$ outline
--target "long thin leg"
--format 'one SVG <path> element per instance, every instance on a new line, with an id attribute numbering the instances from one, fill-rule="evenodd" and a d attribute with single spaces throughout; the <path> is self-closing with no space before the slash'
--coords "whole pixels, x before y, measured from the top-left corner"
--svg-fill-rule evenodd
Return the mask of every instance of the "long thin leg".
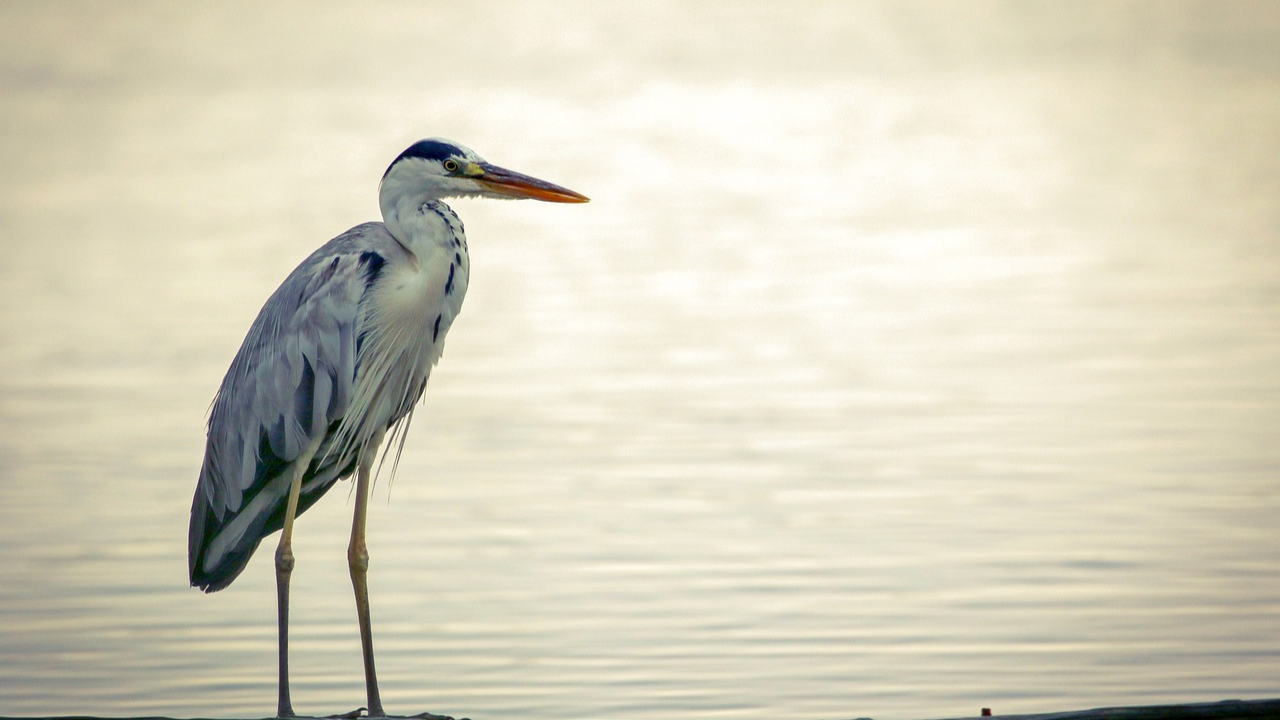
<path id="1" fill-rule="evenodd" d="M 278 603 L 278 646 L 279 652 L 278 717 L 286 718 L 295 717 L 291 704 L 289 685 L 288 654 L 288 618 L 290 577 L 294 566 L 294 558 L 291 548 L 291 538 L 303 477 L 319 446 L 318 440 L 304 451 L 295 462 L 293 466 L 285 515 L 279 544 L 275 556 Z"/>
<path id="2" fill-rule="evenodd" d="M 368 710 L 369 717 L 384 717 L 376 676 L 367 583 L 367 574 L 369 559 L 365 538 L 367 509 L 371 482 L 370 471 L 383 435 L 379 434 L 366 446 L 359 463 L 352 533 L 348 551 L 349 568 L 355 596 L 365 670 Z"/>

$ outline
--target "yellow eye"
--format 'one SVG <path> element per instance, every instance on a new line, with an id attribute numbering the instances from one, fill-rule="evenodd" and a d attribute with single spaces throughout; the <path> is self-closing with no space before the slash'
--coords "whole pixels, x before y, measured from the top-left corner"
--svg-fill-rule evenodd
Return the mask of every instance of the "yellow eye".
<path id="1" fill-rule="evenodd" d="M 459 168 L 459 164 L 456 160 L 452 159 L 446 159 L 443 164 L 444 169 L 449 172 L 457 172 Z"/>

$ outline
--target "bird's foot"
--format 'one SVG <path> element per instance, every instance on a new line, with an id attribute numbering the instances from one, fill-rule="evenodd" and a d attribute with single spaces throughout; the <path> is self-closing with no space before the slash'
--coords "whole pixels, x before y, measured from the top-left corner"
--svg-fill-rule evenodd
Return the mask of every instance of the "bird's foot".
<path id="1" fill-rule="evenodd" d="M 325 720 L 358 720 L 371 717 L 368 713 L 368 709 L 364 707 L 360 707 L 347 713 L 326 716 Z M 390 718 L 405 718 L 405 720 L 471 720 L 467 718 L 456 719 L 451 716 L 436 714 L 428 712 L 424 712 L 413 715 L 407 716 L 382 716 Z"/>

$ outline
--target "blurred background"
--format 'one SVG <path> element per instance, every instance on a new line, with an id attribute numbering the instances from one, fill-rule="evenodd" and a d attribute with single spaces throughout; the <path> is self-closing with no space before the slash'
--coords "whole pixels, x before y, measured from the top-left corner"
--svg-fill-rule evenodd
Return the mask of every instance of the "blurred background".
<path id="1" fill-rule="evenodd" d="M 267 716 L 275 706 L 274 539 L 231 588 L 208 597 L 186 586 L 186 529 L 210 401 L 249 324 L 270 292 L 319 243 L 377 214 L 377 182 L 390 160 L 419 137 L 448 136 L 491 160 L 590 195 L 586 206 L 457 201 L 473 250 L 469 298 L 415 420 L 394 481 L 383 472 L 371 504 L 372 606 L 384 702 L 391 713 L 441 712 L 480 720 L 931 717 L 1280 696 L 1280 5 L 1267 2 L 580 2 L 182 3 L 5 2 L 0 10 L 0 708 L 9 715 Z M 344 554 L 352 509 L 346 483 L 299 520 L 292 622 L 295 709 L 312 715 L 364 705 L 359 641 Z"/>

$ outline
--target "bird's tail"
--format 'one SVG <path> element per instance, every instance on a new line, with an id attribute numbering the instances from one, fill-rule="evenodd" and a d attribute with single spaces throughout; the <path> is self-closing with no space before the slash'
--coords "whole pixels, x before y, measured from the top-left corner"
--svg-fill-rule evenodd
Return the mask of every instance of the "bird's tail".
<path id="1" fill-rule="evenodd" d="M 198 486 L 192 505 L 188 543 L 189 575 L 191 585 L 207 592 L 214 592 L 229 586 L 245 568 L 266 533 L 264 523 L 257 523 L 257 528 L 246 527 L 232 537 L 234 519 L 242 516 L 236 513 L 227 512 L 222 519 L 218 518 L 211 504 Z"/>
<path id="2" fill-rule="evenodd" d="M 245 568 L 263 538 L 282 528 L 287 505 L 288 483 L 293 471 L 292 464 L 280 463 L 242 499 L 240 506 L 237 510 L 225 509 L 220 518 L 204 489 L 210 468 L 205 465 L 193 499 L 188 542 L 190 583 L 206 592 L 215 592 L 229 586 Z M 340 478 L 354 471 L 356 462 L 353 457 L 344 464 L 326 463 L 317 468 L 314 462 L 303 477 L 296 515 L 300 515 L 312 506 Z"/>

